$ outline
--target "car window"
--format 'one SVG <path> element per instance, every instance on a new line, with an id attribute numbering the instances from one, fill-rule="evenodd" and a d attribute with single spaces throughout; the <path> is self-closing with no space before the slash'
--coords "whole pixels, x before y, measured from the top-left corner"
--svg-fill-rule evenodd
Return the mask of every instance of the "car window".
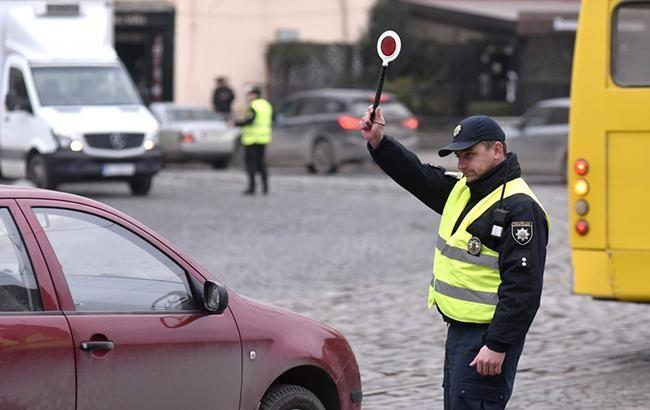
<path id="1" fill-rule="evenodd" d="M 293 117 L 297 115 L 298 115 L 298 110 L 300 106 L 300 102 L 303 100 L 298 99 L 296 100 L 292 100 L 287 102 L 282 105 L 279 111 L 279 115 L 286 117 Z"/>
<path id="2" fill-rule="evenodd" d="M 76 311 L 147 311 L 170 310 L 194 310 L 195 306 L 184 270 L 168 257 L 146 241 L 124 228 L 107 219 L 77 211 L 52 208 L 33 208 L 35 213 L 48 238 L 57 257 L 71 292 Z"/>
<path id="3" fill-rule="evenodd" d="M 167 110 L 167 117 L 169 121 L 176 122 L 206 121 L 211 121 L 218 120 L 219 118 L 216 113 L 208 109 L 192 108 L 173 108 Z"/>
<path id="4" fill-rule="evenodd" d="M 7 208 L 0 208 L 0 311 L 41 311 L 43 307 L 33 269 L 20 234 Z"/>
<path id="5" fill-rule="evenodd" d="M 307 115 L 312 115 L 323 114 L 325 111 L 325 100 L 321 98 L 307 98 L 303 100 L 298 114 L 302 116 Z"/>
<path id="6" fill-rule="evenodd" d="M 539 126 L 548 125 L 550 114 L 552 109 L 549 107 L 540 107 L 536 108 L 532 108 L 528 113 L 524 114 L 522 124 L 526 127 L 535 126 Z"/>
<path id="7" fill-rule="evenodd" d="M 323 112 L 326 113 L 340 113 L 344 111 L 345 109 L 345 104 L 342 102 L 337 100 L 329 99 L 324 99 L 323 106 Z"/>
<path id="8" fill-rule="evenodd" d="M 566 107 L 557 107 L 552 109 L 550 113 L 548 118 L 547 125 L 568 125 L 569 117 L 569 109 Z"/>
<path id="9" fill-rule="evenodd" d="M 381 112 L 386 119 L 400 119 L 412 116 L 411 113 L 405 105 L 397 101 L 389 101 L 387 102 L 380 103 Z M 354 101 L 351 105 L 351 114 L 361 117 L 367 112 L 369 106 L 372 105 L 373 101 L 365 99 L 360 99 Z"/>

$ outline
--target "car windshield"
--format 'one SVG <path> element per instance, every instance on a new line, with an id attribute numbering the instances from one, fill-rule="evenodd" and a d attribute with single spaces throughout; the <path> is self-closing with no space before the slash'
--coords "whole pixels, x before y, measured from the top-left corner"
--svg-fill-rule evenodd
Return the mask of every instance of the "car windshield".
<path id="1" fill-rule="evenodd" d="M 168 120 L 172 122 L 181 122 L 204 121 L 214 121 L 220 119 L 216 113 L 208 109 L 198 108 L 175 108 L 171 109 L 168 109 L 167 114 Z"/>
<path id="2" fill-rule="evenodd" d="M 79 66 L 77 67 L 33 67 L 32 72 L 39 99 L 42 106 L 82 106 L 105 105 L 139 105 L 140 101 L 136 91 L 130 79 L 124 69 L 120 66 Z"/>
<path id="3" fill-rule="evenodd" d="M 399 102 L 395 101 L 381 102 L 380 105 L 381 111 L 385 118 L 391 119 L 392 118 L 403 118 L 412 116 L 411 112 L 410 112 L 406 106 Z M 352 112 L 356 114 L 363 115 L 367 111 L 369 106 L 372 105 L 372 101 L 366 99 L 354 100 L 351 106 Z"/>

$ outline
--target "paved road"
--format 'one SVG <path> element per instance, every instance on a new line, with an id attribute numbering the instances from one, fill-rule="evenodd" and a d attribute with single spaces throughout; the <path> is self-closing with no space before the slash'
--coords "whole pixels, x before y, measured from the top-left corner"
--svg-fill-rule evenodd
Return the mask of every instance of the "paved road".
<path id="1" fill-rule="evenodd" d="M 338 328 L 350 339 L 362 370 L 365 409 L 433 409 L 442 407 L 441 368 L 446 327 L 436 313 L 425 308 L 438 216 L 371 168 L 344 171 L 340 176 L 321 177 L 305 176 L 299 171 L 275 170 L 270 197 L 241 197 L 244 179 L 239 170 L 216 172 L 204 167 L 178 167 L 165 170 L 157 179 L 149 198 L 131 198 L 125 186 L 110 184 L 65 186 L 72 192 L 91 196 L 118 208 L 140 220 L 173 241 L 235 291 L 296 310 Z M 529 335 L 510 409 L 645 409 L 650 401 L 650 306 L 596 301 L 570 294 L 570 263 L 567 239 L 567 199 L 563 185 L 544 184 L 532 186 L 553 219 L 542 306 Z"/>

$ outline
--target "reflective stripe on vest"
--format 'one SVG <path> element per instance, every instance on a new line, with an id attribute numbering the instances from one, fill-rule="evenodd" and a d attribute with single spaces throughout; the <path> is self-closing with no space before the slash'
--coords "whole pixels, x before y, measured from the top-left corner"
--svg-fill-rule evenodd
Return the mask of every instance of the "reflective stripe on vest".
<path id="1" fill-rule="evenodd" d="M 467 214 L 460 223 L 456 231 L 452 234 L 453 228 L 455 224 L 470 198 L 470 193 L 464 178 L 456 183 L 446 202 L 441 219 L 434 259 L 433 278 L 429 287 L 429 307 L 436 305 L 447 316 L 457 321 L 473 323 L 489 323 L 493 317 L 498 301 L 498 288 L 501 282 L 498 266 L 499 253 L 482 245 L 480 252 L 477 256 L 468 253 L 468 243 L 472 236 L 467 231 L 468 226 L 480 217 L 495 204 L 499 201 L 502 189 L 501 185 L 477 203 Z M 506 183 L 505 197 L 517 194 L 525 194 L 539 204 L 539 202 L 522 178 L 518 178 Z M 550 230 L 550 221 L 546 215 L 548 225 Z"/>
<path id="2" fill-rule="evenodd" d="M 268 144 L 271 140 L 272 107 L 269 102 L 261 98 L 257 98 L 251 102 L 251 107 L 255 112 L 255 117 L 252 123 L 242 127 L 242 136 L 241 140 L 243 145 L 262 144 Z"/>

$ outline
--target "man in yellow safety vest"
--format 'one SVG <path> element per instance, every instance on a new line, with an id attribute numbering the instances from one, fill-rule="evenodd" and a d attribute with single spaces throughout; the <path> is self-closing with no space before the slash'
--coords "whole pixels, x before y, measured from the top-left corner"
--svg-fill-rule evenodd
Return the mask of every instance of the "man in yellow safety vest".
<path id="1" fill-rule="evenodd" d="M 446 343 L 443 383 L 445 409 L 499 409 L 505 407 L 512 393 L 517 366 L 528 330 L 539 307 L 550 221 L 544 209 L 522 178 L 516 155 L 506 151 L 505 133 L 492 118 L 480 115 L 466 118 L 455 127 L 451 143 L 438 152 L 440 156 L 456 153 L 460 173 L 447 171 L 443 168 L 421 163 L 415 155 L 390 136 L 384 135 L 385 120 L 378 107 L 374 121 L 370 120 L 371 106 L 360 122 L 361 131 L 373 159 L 389 176 L 441 216 L 435 249 L 433 274 L 429 285 L 428 307 L 435 306 L 449 326 Z"/>
<path id="2" fill-rule="evenodd" d="M 242 127 L 241 143 L 244 149 L 244 154 L 245 166 L 248 177 L 248 188 L 242 193 L 245 195 L 251 195 L 255 194 L 256 183 L 255 182 L 255 175 L 259 173 L 262 180 L 262 192 L 266 195 L 269 191 L 268 174 L 265 159 L 265 148 L 271 142 L 272 134 L 272 118 L 273 112 L 271 104 L 266 100 L 261 97 L 261 90 L 257 87 L 250 87 L 246 93 L 246 97 L 249 103 L 246 115 L 244 119 L 235 123 L 235 125 Z"/>

